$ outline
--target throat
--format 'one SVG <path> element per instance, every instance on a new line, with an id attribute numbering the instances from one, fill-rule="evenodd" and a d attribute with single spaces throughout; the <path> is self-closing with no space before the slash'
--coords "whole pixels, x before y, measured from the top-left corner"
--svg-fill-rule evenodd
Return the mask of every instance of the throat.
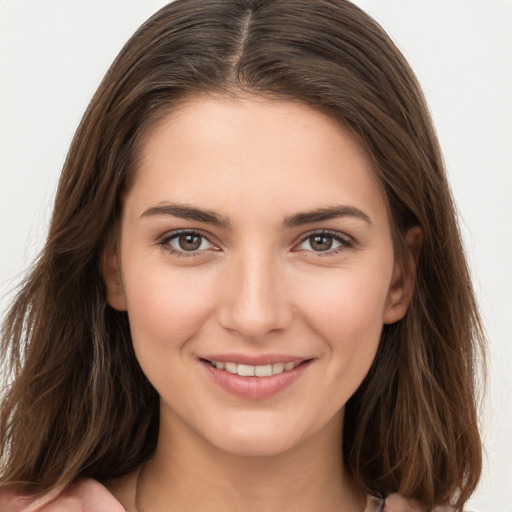
<path id="1" fill-rule="evenodd" d="M 136 488 L 136 507 L 133 512 L 166 512 L 175 511 L 186 512 L 209 511 L 238 512 L 242 510 L 246 512 L 312 512 L 338 512 L 342 510 L 364 512 L 366 508 L 366 496 L 353 484 L 344 471 L 340 470 L 341 462 L 335 458 L 327 459 L 323 457 L 323 467 L 319 467 L 314 456 L 306 460 L 301 453 L 289 453 L 268 457 L 241 457 L 228 454 L 210 454 L 200 460 L 194 454 L 187 458 L 168 456 L 163 459 L 159 453 L 141 471 Z"/>

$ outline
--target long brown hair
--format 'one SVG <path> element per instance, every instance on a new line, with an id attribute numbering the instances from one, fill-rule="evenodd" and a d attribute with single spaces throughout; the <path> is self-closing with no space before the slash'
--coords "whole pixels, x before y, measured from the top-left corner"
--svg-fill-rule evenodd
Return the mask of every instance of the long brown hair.
<path id="1" fill-rule="evenodd" d="M 102 480 L 128 473 L 152 456 L 158 437 L 158 396 L 142 372 L 133 353 L 127 315 L 108 306 L 99 263 L 108 244 L 114 244 L 121 194 L 131 183 L 146 129 L 186 97 L 208 91 L 234 95 L 241 91 L 273 98 L 293 99 L 317 108 L 353 131 L 369 154 L 388 203 L 397 257 L 412 264 L 403 235 L 410 226 L 420 225 L 425 237 L 416 270 L 416 290 L 406 318 L 384 329 L 377 357 L 363 384 L 347 404 L 343 440 L 345 465 L 363 490 L 380 494 L 398 492 L 428 505 L 451 502 L 461 508 L 475 488 L 481 471 L 481 448 L 475 403 L 476 371 L 483 348 L 483 338 L 442 158 L 423 95 L 406 61 L 382 29 L 362 11 L 346 0 L 177 0 L 157 12 L 129 40 L 106 75 L 87 110 L 73 140 L 59 183 L 48 239 L 42 253 L 20 289 L 3 326 L 1 351 L 9 386 L 2 399 L 0 415 L 1 483 L 24 483 L 41 492 L 82 475 Z"/>

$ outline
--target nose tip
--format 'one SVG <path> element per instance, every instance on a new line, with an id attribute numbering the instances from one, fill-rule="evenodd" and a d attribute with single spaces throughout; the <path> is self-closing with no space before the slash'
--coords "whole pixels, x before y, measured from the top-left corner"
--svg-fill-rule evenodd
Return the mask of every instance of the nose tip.
<path id="1" fill-rule="evenodd" d="M 276 269 L 270 266 L 254 265 L 245 265 L 236 272 L 232 272 L 224 286 L 223 301 L 219 314 L 219 322 L 224 329 L 236 334 L 247 341 L 259 341 L 274 333 L 285 330 L 289 325 L 293 316 L 291 308 L 286 298 L 285 287 Z"/>

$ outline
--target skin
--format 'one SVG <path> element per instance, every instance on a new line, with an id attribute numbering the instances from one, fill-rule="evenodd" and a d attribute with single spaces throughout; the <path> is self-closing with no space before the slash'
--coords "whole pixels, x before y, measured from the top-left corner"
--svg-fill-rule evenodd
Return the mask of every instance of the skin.
<path id="1" fill-rule="evenodd" d="M 141 367 L 161 397 L 161 429 L 156 454 L 140 474 L 135 505 L 134 474 L 107 484 L 111 491 L 128 510 L 233 511 L 364 511 L 366 497 L 353 486 L 343 468 L 341 439 L 344 405 L 365 377 L 376 354 L 383 324 L 396 322 L 406 313 L 413 282 L 395 262 L 390 223 L 384 197 L 372 171 L 369 159 L 350 132 L 318 112 L 302 104 L 247 96 L 238 97 L 200 96 L 183 104 L 148 131 L 134 185 L 125 193 L 117 251 L 106 256 L 104 271 L 110 306 L 128 312 L 135 350 Z M 200 358 L 213 354 L 275 355 L 288 354 L 312 361 L 299 378 L 284 390 L 258 401 L 233 395 L 212 382 Z M 209 211 L 224 220 L 222 225 L 162 213 L 161 208 L 171 204 Z M 298 225 L 285 221 L 298 214 L 343 205 L 352 213 Z M 200 244 L 198 250 L 185 251 L 175 230 L 192 230 Z M 419 242 L 421 233 L 415 228 L 406 235 L 413 249 Z"/>

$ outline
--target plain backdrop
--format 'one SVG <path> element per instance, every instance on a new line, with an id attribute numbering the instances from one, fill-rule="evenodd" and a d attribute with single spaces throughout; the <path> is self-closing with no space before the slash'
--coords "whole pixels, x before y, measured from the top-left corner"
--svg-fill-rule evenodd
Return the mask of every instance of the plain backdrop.
<path id="1" fill-rule="evenodd" d="M 486 455 L 484 478 L 468 509 L 483 512 L 512 512 L 512 370 L 512 229 L 512 0 L 357 0 L 358 4 L 375 18 L 386 29 L 412 65 L 425 91 L 439 135 L 459 212 L 462 231 L 489 340 L 489 376 L 482 414 Z M 126 40 L 143 21 L 167 2 L 159 0 L 0 0 L 0 307 L 5 311 L 15 286 L 40 249 L 44 240 L 58 178 L 69 144 L 83 112 L 107 68 Z"/>

